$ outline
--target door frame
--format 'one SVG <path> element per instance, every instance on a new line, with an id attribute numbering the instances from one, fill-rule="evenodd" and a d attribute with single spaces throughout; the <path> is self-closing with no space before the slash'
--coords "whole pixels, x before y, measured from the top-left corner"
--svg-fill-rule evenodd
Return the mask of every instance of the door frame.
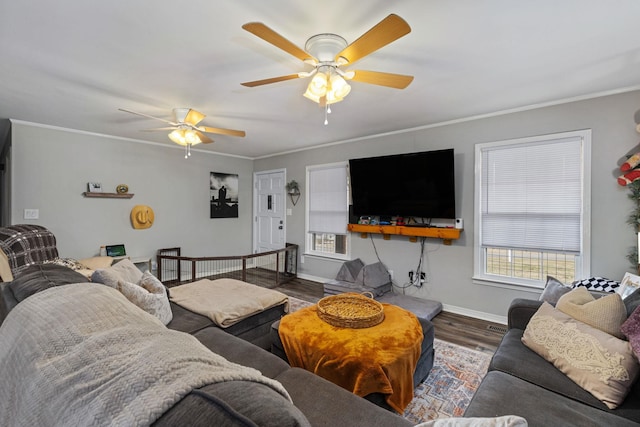
<path id="1" fill-rule="evenodd" d="M 253 174 L 253 183 L 252 187 L 253 191 L 252 227 L 252 252 L 257 254 L 258 240 L 257 220 L 258 212 L 258 196 L 257 194 L 258 178 L 263 175 L 268 175 L 274 173 L 283 173 L 283 184 L 286 185 L 287 172 L 286 168 L 281 168 L 277 169 L 255 172 Z M 285 244 L 286 245 L 287 236 L 286 217 L 286 212 L 287 204 L 285 187 L 283 186 L 282 190 L 284 195 L 283 202 L 283 229 Z"/>

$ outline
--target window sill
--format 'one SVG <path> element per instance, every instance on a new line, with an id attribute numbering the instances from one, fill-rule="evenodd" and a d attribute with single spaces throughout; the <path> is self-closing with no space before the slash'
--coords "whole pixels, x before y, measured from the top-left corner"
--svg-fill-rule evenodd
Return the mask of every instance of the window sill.
<path id="1" fill-rule="evenodd" d="M 349 256 L 345 255 L 338 255 L 324 254 L 308 252 L 306 252 L 303 254 L 305 257 L 309 257 L 315 259 L 324 260 L 342 263 L 346 261 L 350 261 L 351 259 Z"/>
<path id="2" fill-rule="evenodd" d="M 479 276 L 474 276 L 472 279 L 473 284 L 485 286 L 497 287 L 500 288 L 539 294 L 543 291 L 544 287 L 536 284 L 521 282 L 508 281 L 505 279 L 492 278 Z"/>

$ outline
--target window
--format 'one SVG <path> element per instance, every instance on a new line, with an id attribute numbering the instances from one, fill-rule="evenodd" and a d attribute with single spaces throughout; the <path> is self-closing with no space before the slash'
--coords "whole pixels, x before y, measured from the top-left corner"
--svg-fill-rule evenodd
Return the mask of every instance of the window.
<path id="1" fill-rule="evenodd" d="M 306 225 L 307 230 L 306 253 L 343 259 L 348 259 L 348 238 L 347 229 L 348 217 L 347 162 L 312 166 L 307 166 L 307 195 L 308 199 Z"/>
<path id="2" fill-rule="evenodd" d="M 590 148 L 591 130 L 585 130 L 476 145 L 475 202 L 474 281 L 482 283 L 498 283 L 543 288 L 548 274 L 566 283 L 589 275 L 589 240 Z"/>

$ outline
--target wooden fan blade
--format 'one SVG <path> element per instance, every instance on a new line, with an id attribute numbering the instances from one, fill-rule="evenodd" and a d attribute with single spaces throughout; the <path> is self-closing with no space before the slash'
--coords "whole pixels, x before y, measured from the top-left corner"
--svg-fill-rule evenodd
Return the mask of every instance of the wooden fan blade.
<path id="1" fill-rule="evenodd" d="M 206 143 L 205 144 L 214 142 L 213 139 L 210 138 L 201 132 L 196 130 L 197 131 L 195 131 L 199 138 L 202 143 Z"/>
<path id="2" fill-rule="evenodd" d="M 339 58 L 343 58 L 348 63 L 352 63 L 364 57 L 409 33 L 411 29 L 407 22 L 395 14 L 391 14 L 373 27 L 359 38 L 353 42 L 342 51 L 336 55 L 335 61 L 338 62 Z"/>
<path id="3" fill-rule="evenodd" d="M 178 128 L 176 126 L 172 126 L 170 127 L 154 128 L 150 129 L 146 129 L 140 130 L 144 132 L 162 131 L 173 130 Z"/>
<path id="4" fill-rule="evenodd" d="M 314 57 L 291 42 L 261 22 L 250 22 L 242 26 L 242 28 L 251 33 L 303 61 L 310 59 L 317 61 Z"/>
<path id="5" fill-rule="evenodd" d="M 220 128 L 201 126 L 196 129 L 202 132 L 203 132 L 219 134 L 226 135 L 241 137 L 245 137 L 246 134 L 245 131 L 236 130 Z"/>
<path id="6" fill-rule="evenodd" d="M 359 71 L 354 71 L 355 75 L 351 80 L 366 83 L 390 87 L 398 89 L 404 89 L 412 82 L 414 78 L 413 76 L 396 74 L 379 72 L 357 70 Z"/>
<path id="7" fill-rule="evenodd" d="M 184 120 L 184 122 L 192 125 L 195 126 L 206 117 L 205 115 L 193 109 L 189 109 L 189 110 Z"/>
<path id="8" fill-rule="evenodd" d="M 121 111 L 137 115 L 144 117 L 153 119 L 158 120 L 175 126 L 178 124 L 171 121 L 141 113 L 128 110 L 119 108 L 118 110 Z"/>
<path id="9" fill-rule="evenodd" d="M 249 87 L 253 87 L 268 84 L 299 78 L 299 74 L 292 74 L 290 75 L 282 76 L 278 77 L 260 80 L 256 81 L 240 83 L 244 86 Z"/>

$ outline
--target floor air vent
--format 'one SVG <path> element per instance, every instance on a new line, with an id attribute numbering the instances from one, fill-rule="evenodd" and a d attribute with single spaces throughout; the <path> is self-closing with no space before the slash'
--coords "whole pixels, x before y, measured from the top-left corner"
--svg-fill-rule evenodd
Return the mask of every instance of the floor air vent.
<path id="1" fill-rule="evenodd" d="M 507 327 L 505 326 L 487 325 L 487 330 L 504 334 L 507 332 Z"/>

